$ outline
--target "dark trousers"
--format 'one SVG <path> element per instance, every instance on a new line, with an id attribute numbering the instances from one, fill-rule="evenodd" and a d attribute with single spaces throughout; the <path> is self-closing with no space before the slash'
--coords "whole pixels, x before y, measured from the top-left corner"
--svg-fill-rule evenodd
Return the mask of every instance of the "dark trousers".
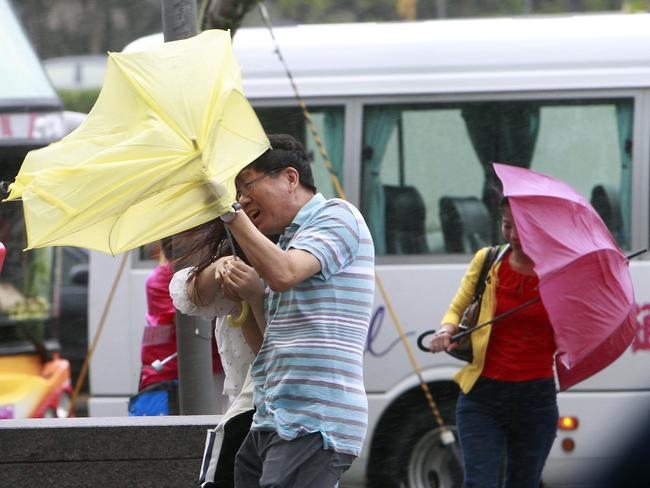
<path id="1" fill-rule="evenodd" d="M 465 475 L 464 488 L 496 488 L 501 486 L 500 478 L 505 471 L 505 488 L 538 488 L 543 467 L 556 435 L 558 415 L 555 386 L 553 379 L 521 382 L 506 382 L 481 378 L 466 396 L 461 392 L 458 400 L 456 418 L 462 452 Z M 505 470 L 501 465 L 505 457 Z"/>
<path id="2" fill-rule="evenodd" d="M 323 449 L 323 440 L 320 433 L 314 433 L 298 437 L 290 441 L 281 439 L 275 432 L 250 431 L 237 454 L 235 465 L 235 488 L 334 488 L 340 477 L 351 466 L 354 456 Z"/>

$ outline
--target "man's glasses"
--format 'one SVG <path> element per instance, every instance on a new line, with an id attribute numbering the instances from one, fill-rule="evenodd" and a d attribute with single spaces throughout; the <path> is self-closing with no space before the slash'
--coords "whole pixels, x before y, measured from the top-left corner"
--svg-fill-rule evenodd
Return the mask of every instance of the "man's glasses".
<path id="1" fill-rule="evenodd" d="M 256 183 L 263 179 L 267 177 L 272 176 L 280 172 L 286 168 L 279 168 L 268 172 L 267 172 L 243 184 L 237 189 L 236 198 L 238 200 L 242 197 L 248 197 L 252 192 Z"/>

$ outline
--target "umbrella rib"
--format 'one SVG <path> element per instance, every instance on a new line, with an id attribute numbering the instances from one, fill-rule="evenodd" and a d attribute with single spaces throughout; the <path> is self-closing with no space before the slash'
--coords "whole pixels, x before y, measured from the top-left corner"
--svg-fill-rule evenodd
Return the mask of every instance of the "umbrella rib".
<path id="1" fill-rule="evenodd" d="M 41 198 L 54 206 L 59 208 L 69 215 L 74 215 L 78 214 L 78 210 L 73 207 L 40 187 L 32 186 L 31 191 L 32 191 Z"/>
<path id="2" fill-rule="evenodd" d="M 127 71 L 121 64 L 118 58 L 113 55 L 111 57 L 126 80 L 142 98 L 146 105 L 155 113 L 160 116 L 162 120 L 190 146 L 193 146 L 192 142 L 192 138 L 188 137 L 172 119 L 154 103 L 153 99 L 149 95 L 138 83 L 129 76 Z"/>

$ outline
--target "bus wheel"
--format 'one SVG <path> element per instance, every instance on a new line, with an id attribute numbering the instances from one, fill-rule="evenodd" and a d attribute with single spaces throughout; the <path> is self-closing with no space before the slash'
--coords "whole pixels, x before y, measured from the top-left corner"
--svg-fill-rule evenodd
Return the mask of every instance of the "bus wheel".
<path id="1" fill-rule="evenodd" d="M 455 402 L 457 394 L 456 385 L 429 385 L 436 398 L 447 430 L 455 437 L 451 444 L 443 443 L 442 431 L 435 419 L 420 390 L 409 391 L 395 401 L 385 412 L 374 431 L 367 470 L 368 488 L 462 488 L 463 477 L 455 426 Z"/>
<path id="2" fill-rule="evenodd" d="M 445 426 L 426 432 L 419 440 L 412 450 L 408 461 L 406 475 L 407 487 L 412 488 L 441 488 L 445 487 L 453 488 L 461 486 L 463 477 L 460 459 L 460 453 L 455 426 Z M 447 442 L 442 441 L 447 438 Z"/>

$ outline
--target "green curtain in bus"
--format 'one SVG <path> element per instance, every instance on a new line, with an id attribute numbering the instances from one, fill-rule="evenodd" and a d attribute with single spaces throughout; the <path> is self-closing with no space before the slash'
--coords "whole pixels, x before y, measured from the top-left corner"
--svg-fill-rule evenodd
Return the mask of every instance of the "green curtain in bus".
<path id="1" fill-rule="evenodd" d="M 344 122 L 344 113 L 339 107 L 332 109 L 328 108 L 324 109 L 324 143 L 338 180 L 343 186 L 343 168 Z"/>
<path id="2" fill-rule="evenodd" d="M 621 166 L 620 194 L 619 199 L 622 216 L 622 234 L 620 237 L 620 244 L 631 244 L 629 240 L 631 197 L 632 165 L 633 115 L 633 105 L 631 100 L 617 102 L 616 107 Z"/>
<path id="3" fill-rule="evenodd" d="M 381 167 L 388 142 L 399 121 L 400 115 L 400 109 L 382 107 L 367 107 L 364 117 L 362 185 L 361 190 L 361 210 L 368 224 L 373 238 L 376 254 L 386 254 L 385 223 L 385 198 L 381 173 Z"/>
<path id="4" fill-rule="evenodd" d="M 498 180 L 492 168 L 491 162 L 499 162 L 527 168 L 530 166 L 539 129 L 539 109 L 537 105 L 525 102 L 490 102 L 473 104 L 463 107 L 462 114 L 471 141 L 485 174 L 485 180 L 483 192 L 483 200 L 496 223 L 498 221 L 499 187 Z M 495 228 L 493 238 L 498 240 L 498 229 Z"/>

